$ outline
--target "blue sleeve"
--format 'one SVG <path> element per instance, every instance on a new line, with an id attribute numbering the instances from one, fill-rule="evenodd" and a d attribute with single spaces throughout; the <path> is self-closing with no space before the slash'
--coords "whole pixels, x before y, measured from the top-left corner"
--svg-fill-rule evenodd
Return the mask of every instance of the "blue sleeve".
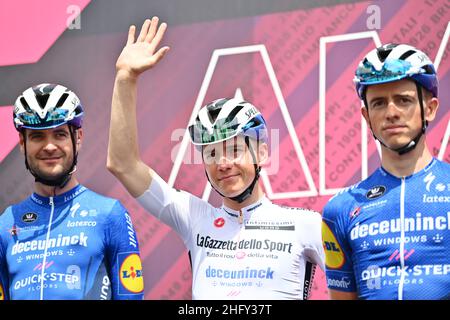
<path id="1" fill-rule="evenodd" d="M 106 231 L 106 251 L 112 288 L 112 299 L 117 300 L 142 300 L 144 296 L 144 283 L 139 249 L 137 236 L 133 226 L 131 216 L 123 206 L 117 201 L 108 217 L 108 227 Z"/>
<path id="2" fill-rule="evenodd" d="M 325 253 L 325 257 L 327 288 L 335 290 L 349 292 L 357 292 L 357 287 L 353 267 L 353 262 L 351 258 L 351 249 L 348 243 L 345 229 L 346 217 L 345 210 L 340 202 L 332 199 L 325 207 L 323 211 L 322 232 L 322 237 Z"/>
<path id="3" fill-rule="evenodd" d="M 4 241 L 2 238 L 1 230 L 0 231 L 0 300 L 9 300 L 9 275 L 7 267 L 6 258 L 6 253 Z M 4 228 L 1 228 L 2 224 L 0 223 L 0 230 Z"/>

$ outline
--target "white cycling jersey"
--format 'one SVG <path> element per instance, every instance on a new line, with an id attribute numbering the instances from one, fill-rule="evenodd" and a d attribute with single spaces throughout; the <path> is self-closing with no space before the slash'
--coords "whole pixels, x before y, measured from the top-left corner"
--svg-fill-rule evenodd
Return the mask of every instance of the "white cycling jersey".
<path id="1" fill-rule="evenodd" d="M 172 188 L 159 176 L 155 175 L 148 189 L 137 199 L 144 208 L 164 223 L 172 227 L 181 237 L 190 252 L 193 274 L 192 299 L 308 299 L 316 264 L 324 269 L 324 253 L 321 237 L 321 215 L 317 212 L 304 209 L 282 207 L 274 204 L 265 197 L 237 212 L 225 206 L 217 208 L 189 193 Z"/>

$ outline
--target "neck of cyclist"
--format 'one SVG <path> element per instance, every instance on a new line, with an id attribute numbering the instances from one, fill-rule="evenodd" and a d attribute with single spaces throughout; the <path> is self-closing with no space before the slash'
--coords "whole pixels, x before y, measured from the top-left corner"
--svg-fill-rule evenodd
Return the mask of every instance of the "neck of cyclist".
<path id="1" fill-rule="evenodd" d="M 225 197 L 223 199 L 223 204 L 227 207 L 236 211 L 238 211 L 245 207 L 246 207 L 260 200 L 264 195 L 264 193 L 261 187 L 258 182 L 255 185 L 253 190 L 250 196 L 242 202 L 240 203 L 236 201 L 229 199 L 231 198 Z"/>
<path id="2" fill-rule="evenodd" d="M 52 186 L 46 185 L 40 182 L 35 182 L 34 187 L 34 191 L 38 194 L 45 197 L 51 197 L 59 195 L 64 193 L 72 189 L 78 185 L 79 183 L 75 175 L 76 174 L 75 172 L 71 175 L 70 179 L 63 188 L 61 188 L 57 186 Z"/>
<path id="3" fill-rule="evenodd" d="M 406 177 L 418 172 L 425 168 L 431 161 L 433 157 L 426 143 L 425 135 L 422 135 L 416 147 L 410 151 L 404 154 L 400 155 L 395 151 L 389 149 L 383 146 L 381 146 L 382 161 L 381 162 L 384 169 L 395 176 L 400 177 Z"/>

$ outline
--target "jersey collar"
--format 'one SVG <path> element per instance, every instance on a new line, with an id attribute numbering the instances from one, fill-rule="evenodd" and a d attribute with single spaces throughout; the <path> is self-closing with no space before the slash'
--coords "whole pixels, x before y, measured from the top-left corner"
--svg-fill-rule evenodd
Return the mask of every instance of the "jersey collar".
<path id="1" fill-rule="evenodd" d="M 70 190 L 62 194 L 53 197 L 53 202 L 55 206 L 58 206 L 70 201 L 86 190 L 88 189 L 80 184 L 79 184 Z M 34 192 L 31 196 L 31 200 L 36 203 L 40 205 L 49 206 L 50 204 L 50 197 L 45 197 L 40 195 Z"/>
<path id="2" fill-rule="evenodd" d="M 230 208 L 224 205 L 222 205 L 221 209 L 231 218 L 239 218 L 240 212 L 241 211 L 244 217 L 244 219 L 249 218 L 252 213 L 258 208 L 265 205 L 270 203 L 270 202 L 265 195 L 257 201 L 245 207 L 244 207 L 239 211 Z"/>
<path id="3" fill-rule="evenodd" d="M 418 177 L 428 173 L 428 172 L 437 162 L 437 160 L 434 156 L 431 161 L 426 165 L 426 167 L 419 171 L 403 178 L 408 179 L 409 179 L 413 177 Z M 395 179 L 400 180 L 402 179 L 402 177 L 398 177 L 392 174 L 385 169 L 381 166 L 379 168 L 380 173 L 384 176 L 386 176 L 391 177 Z"/>

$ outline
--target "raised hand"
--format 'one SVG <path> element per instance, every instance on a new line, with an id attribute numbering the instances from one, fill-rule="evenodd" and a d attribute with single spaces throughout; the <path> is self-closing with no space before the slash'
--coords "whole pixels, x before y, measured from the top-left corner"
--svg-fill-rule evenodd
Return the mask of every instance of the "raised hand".
<path id="1" fill-rule="evenodd" d="M 124 73 L 128 76 L 136 78 L 143 72 L 155 66 L 163 57 L 169 49 L 167 45 L 158 49 L 161 41 L 167 28 L 167 23 L 162 23 L 158 28 L 159 18 L 154 16 L 151 20 L 147 19 L 142 26 L 140 33 L 136 41 L 135 40 L 135 35 L 136 27 L 133 25 L 129 27 L 128 40 L 119 57 L 116 63 L 116 72 Z"/>

